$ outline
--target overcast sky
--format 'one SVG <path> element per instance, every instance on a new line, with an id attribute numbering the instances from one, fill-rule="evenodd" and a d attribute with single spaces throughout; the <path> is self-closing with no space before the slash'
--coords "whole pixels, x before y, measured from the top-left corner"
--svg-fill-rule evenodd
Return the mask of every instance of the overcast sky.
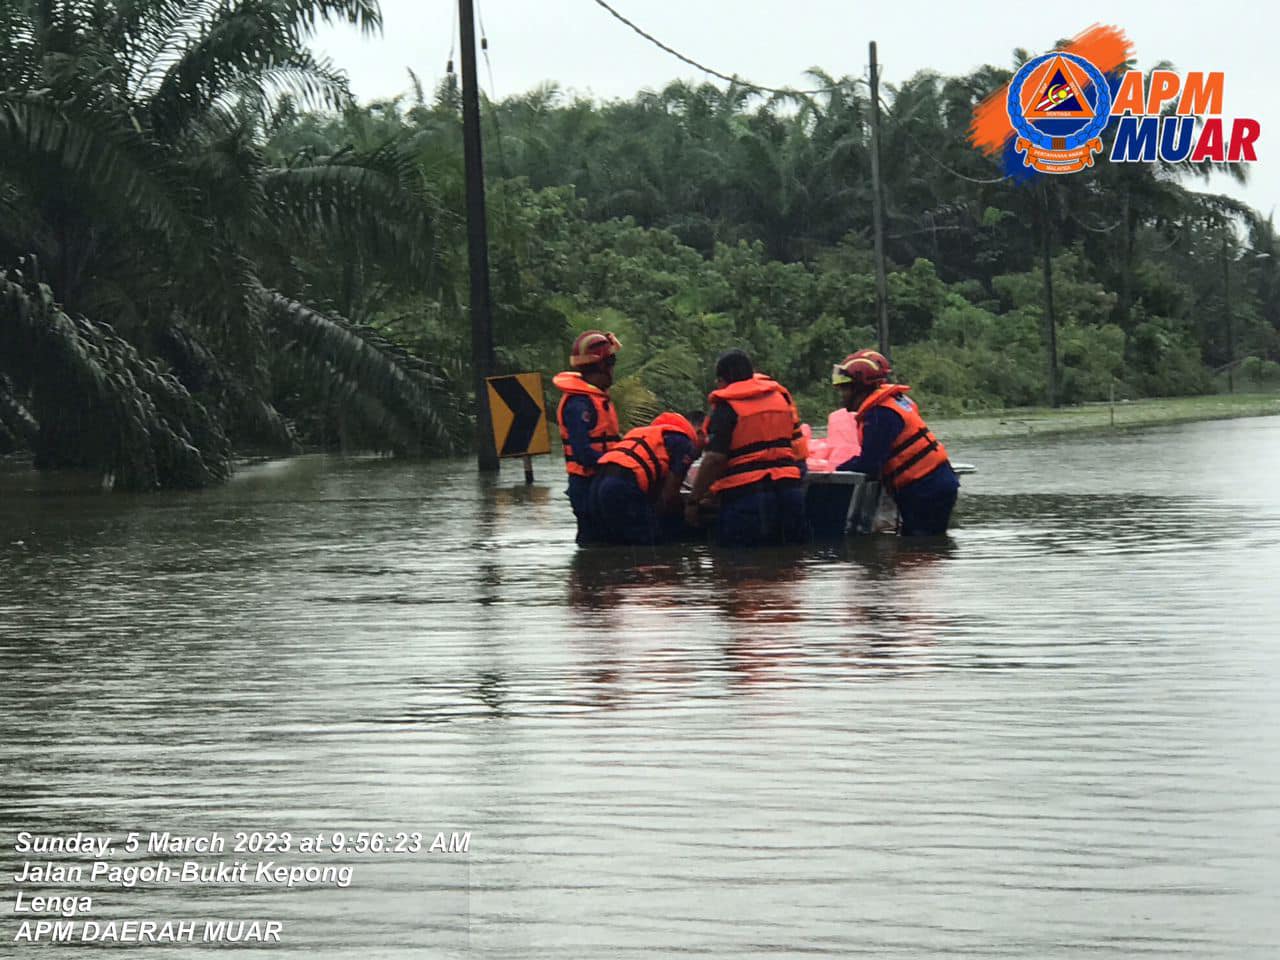
<path id="1" fill-rule="evenodd" d="M 1280 113 L 1276 103 L 1276 38 L 1280 15 L 1263 3 L 1222 0 L 1210 4 L 1078 0 L 1069 4 L 969 1 L 964 2 L 813 0 L 610 0 L 611 5 L 662 41 L 714 69 L 769 86 L 806 86 L 803 70 L 816 65 L 835 75 L 867 73 L 867 42 L 876 39 L 885 82 L 897 83 L 926 68 L 949 74 L 965 73 L 984 63 L 1011 66 L 1011 50 L 1021 45 L 1035 54 L 1099 21 L 1126 29 L 1142 67 L 1167 59 L 1180 70 L 1225 70 L 1224 116 L 1250 116 L 1262 123 L 1250 184 L 1242 189 L 1221 178 L 1211 189 L 1241 197 L 1266 213 L 1280 207 Z M 489 40 L 494 88 L 499 99 L 552 80 L 565 90 L 603 98 L 630 97 L 643 88 L 660 88 L 675 78 L 701 81 L 710 79 L 631 32 L 591 0 L 475 0 Z M 365 38 L 352 28 L 323 28 L 312 45 L 349 73 L 356 94 L 363 99 L 390 97 L 409 90 L 408 67 L 430 88 L 444 73 L 456 25 L 456 0 L 382 0 L 383 35 Z M 485 91 L 492 94 L 483 58 L 479 70 Z"/>

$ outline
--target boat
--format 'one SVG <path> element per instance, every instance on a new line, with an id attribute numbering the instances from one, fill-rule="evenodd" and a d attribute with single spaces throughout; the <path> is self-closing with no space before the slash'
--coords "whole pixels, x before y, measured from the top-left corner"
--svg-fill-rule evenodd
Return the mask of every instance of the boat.
<path id="1" fill-rule="evenodd" d="M 886 492 L 880 482 L 862 473 L 846 471 L 809 470 L 803 479 L 806 513 L 814 540 L 827 541 L 839 540 L 846 537 L 881 533 L 890 534 L 897 533 L 898 513 L 891 495 Z M 952 462 L 952 468 L 958 476 L 976 473 L 978 468 L 972 464 Z M 695 463 L 684 483 L 683 492 L 689 493 L 699 463 Z"/>
<path id="2" fill-rule="evenodd" d="M 896 532 L 898 520 L 896 505 L 881 483 L 861 473 L 842 471 L 815 472 L 811 470 L 804 479 L 806 514 L 815 540 L 838 540 L 848 536 Z M 960 475 L 977 473 L 976 465 L 952 462 L 952 469 Z"/>

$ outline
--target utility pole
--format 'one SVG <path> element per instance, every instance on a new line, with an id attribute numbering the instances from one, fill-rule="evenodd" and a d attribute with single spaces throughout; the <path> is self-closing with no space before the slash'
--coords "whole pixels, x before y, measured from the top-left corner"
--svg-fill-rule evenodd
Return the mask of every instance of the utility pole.
<path id="1" fill-rule="evenodd" d="M 1047 182 L 1041 185 L 1041 226 L 1043 279 L 1044 283 L 1047 366 L 1048 377 L 1047 382 L 1048 401 L 1051 408 L 1058 406 L 1058 359 L 1056 341 L 1056 321 L 1054 309 L 1051 263 L 1050 213 Z"/>
<path id="2" fill-rule="evenodd" d="M 880 138 L 879 81 L 876 41 L 869 43 L 871 116 L 871 167 L 873 194 L 872 198 L 877 312 L 877 324 L 880 352 L 888 359 L 890 352 L 887 307 L 887 283 L 884 254 L 884 233 L 879 142 Z"/>
<path id="3" fill-rule="evenodd" d="M 470 274 L 470 310 L 472 326 L 472 355 L 478 468 L 483 472 L 496 472 L 499 468 L 499 459 L 493 442 L 485 377 L 493 373 L 493 342 L 484 182 L 478 95 L 473 0 L 459 0 L 459 16 L 461 29 L 462 104 L 468 247 Z"/>
<path id="4" fill-rule="evenodd" d="M 1227 370 L 1229 393 L 1234 393 L 1234 366 L 1235 358 L 1234 329 L 1230 298 L 1230 277 L 1229 273 L 1230 263 L 1228 252 L 1228 241 L 1225 233 L 1222 242 L 1222 262 L 1224 287 L 1223 291 L 1226 326 L 1228 363 Z"/>

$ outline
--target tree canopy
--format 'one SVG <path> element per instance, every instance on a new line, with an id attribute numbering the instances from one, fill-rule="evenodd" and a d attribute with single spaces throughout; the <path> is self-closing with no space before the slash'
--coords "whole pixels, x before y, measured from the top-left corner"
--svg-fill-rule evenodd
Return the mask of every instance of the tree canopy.
<path id="1" fill-rule="evenodd" d="M 307 51 L 309 31 L 322 20 L 377 31 L 381 16 L 374 0 L 0 0 L 0 449 L 30 447 L 39 466 L 92 466 L 130 489 L 208 484 L 226 478 L 234 452 L 328 443 L 413 454 L 461 450 L 469 436 L 470 382 L 460 99 L 453 77 L 395 100 L 356 104 L 339 69 Z M 809 417 L 820 416 L 833 399 L 825 380 L 833 360 L 875 341 L 868 90 L 861 79 L 812 71 L 821 94 L 768 95 L 737 85 L 680 83 L 605 104 L 563 94 L 551 85 L 483 107 L 498 362 L 502 369 L 559 369 L 576 331 L 605 325 L 623 339 L 616 400 L 629 422 L 701 402 L 715 353 L 739 345 L 793 389 Z M 1212 391 L 1216 373 L 1233 364 L 1243 381 L 1280 382 L 1280 254 L 1271 220 L 1235 200 L 1202 191 L 1210 166 L 1105 163 L 1079 174 L 1014 184 L 966 142 L 972 107 L 1012 73 L 993 65 L 958 78 L 926 71 L 884 92 L 881 148 L 894 365 L 934 410 L 954 411 L 1043 402 L 1048 389 L 1045 286 L 1053 288 L 1058 401 Z"/>

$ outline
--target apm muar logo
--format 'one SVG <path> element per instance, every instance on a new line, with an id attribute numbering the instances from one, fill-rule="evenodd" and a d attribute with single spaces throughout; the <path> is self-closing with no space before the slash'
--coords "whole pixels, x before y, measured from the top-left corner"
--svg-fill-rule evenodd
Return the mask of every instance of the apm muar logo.
<path id="1" fill-rule="evenodd" d="M 1109 121 L 1111 105 L 1110 91 L 1103 74 L 1085 58 L 1073 54 L 1057 52 L 1034 58 L 1021 67 L 1009 84 L 1006 105 L 1011 126 L 1017 135 L 1013 149 L 1023 157 L 1024 164 L 1046 173 L 1070 173 L 1093 165 L 1095 154 L 1102 149 L 1101 134 Z"/>
<path id="2" fill-rule="evenodd" d="M 1021 66 L 1007 85 L 977 106 L 970 130 L 970 141 L 987 155 L 999 155 L 1007 173 L 1019 180 L 1039 173 L 1066 174 L 1092 167 L 1103 148 L 1103 134 L 1110 129 L 1114 132 L 1109 158 L 1112 162 L 1256 162 L 1260 124 L 1255 118 L 1223 118 L 1224 72 L 1191 71 L 1184 75 L 1159 68 L 1149 76 L 1129 68 L 1133 50 L 1123 32 L 1113 26 L 1093 26 L 1061 49 L 1031 59 Z"/>
<path id="3" fill-rule="evenodd" d="M 1111 114 L 1119 118 L 1109 159 L 1116 162 L 1153 162 L 1158 159 L 1170 162 L 1253 162 L 1258 160 L 1255 145 L 1262 129 L 1255 118 L 1235 117 L 1230 119 L 1230 130 L 1227 134 L 1223 115 L 1224 72 L 1192 71 L 1182 77 L 1170 70 L 1154 70 L 1148 79 L 1139 71 L 1131 70 L 1124 74 L 1113 100 Z"/>

